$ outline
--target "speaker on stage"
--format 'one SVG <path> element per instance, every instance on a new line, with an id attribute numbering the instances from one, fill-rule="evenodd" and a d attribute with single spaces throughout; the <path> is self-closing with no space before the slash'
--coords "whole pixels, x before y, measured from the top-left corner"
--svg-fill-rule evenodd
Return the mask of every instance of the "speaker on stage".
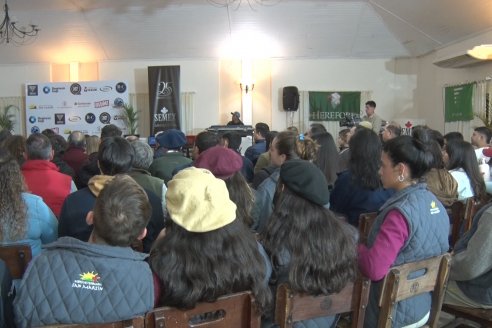
<path id="1" fill-rule="evenodd" d="M 287 86 L 283 88 L 283 109 L 286 111 L 297 111 L 299 107 L 299 92 L 297 87 L 293 86 Z"/>

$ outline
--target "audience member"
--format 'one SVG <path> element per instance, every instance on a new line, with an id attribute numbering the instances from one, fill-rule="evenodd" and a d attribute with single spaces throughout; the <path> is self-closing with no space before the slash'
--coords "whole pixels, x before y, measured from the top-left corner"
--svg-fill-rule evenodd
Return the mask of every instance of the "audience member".
<path id="1" fill-rule="evenodd" d="M 23 180 L 19 166 L 16 160 L 8 153 L 0 149 L 0 243 L 4 245 L 12 243 L 28 243 L 31 248 L 31 252 L 34 257 L 41 252 L 41 245 L 51 243 L 57 239 L 57 229 L 58 223 L 54 214 L 39 196 L 25 192 Z"/>
<path id="2" fill-rule="evenodd" d="M 266 143 L 266 151 L 259 156 L 256 164 L 254 167 L 254 174 L 253 185 L 256 190 L 258 185 L 272 173 L 275 168 L 271 163 L 270 152 L 270 148 L 274 138 L 278 135 L 278 131 L 269 131 L 265 139 Z M 295 133 L 296 135 L 299 133 Z"/>
<path id="3" fill-rule="evenodd" d="M 357 228 L 360 214 L 378 211 L 381 206 L 393 195 L 394 191 L 390 189 L 383 189 L 379 175 L 380 162 L 382 147 L 378 135 L 369 129 L 362 128 L 357 130 L 351 138 L 349 142 L 350 154 L 349 168 L 341 173 L 339 175 L 330 196 L 330 209 L 347 217 L 349 223 Z"/>
<path id="4" fill-rule="evenodd" d="M 471 139 L 471 143 L 475 150 L 477 160 L 479 160 L 484 159 L 487 163 L 489 160 L 489 158 L 484 156 L 483 151 L 484 148 L 489 146 L 489 144 L 491 141 L 492 135 L 492 131 L 488 128 L 484 126 L 482 126 L 474 129 Z"/>
<path id="5" fill-rule="evenodd" d="M 271 267 L 263 249 L 254 236 L 242 222 L 236 218 L 236 206 L 230 199 L 224 181 L 216 178 L 207 170 L 192 167 L 181 171 L 170 181 L 166 197 L 168 211 L 171 219 L 162 238 L 158 239 L 150 254 L 150 264 L 161 284 L 160 305 L 182 308 L 193 308 L 197 302 L 211 302 L 224 295 L 249 290 L 253 293 L 257 311 L 261 313 L 267 309 L 271 301 L 271 295 L 267 285 L 271 272 Z"/>
<path id="6" fill-rule="evenodd" d="M 98 136 L 94 135 L 90 136 L 88 136 L 84 139 L 86 139 L 86 154 L 89 156 L 94 153 L 97 153 L 100 142 L 100 138 Z"/>
<path id="7" fill-rule="evenodd" d="M 365 327 L 375 327 L 378 321 L 379 307 L 379 301 L 382 280 L 391 267 L 428 258 L 442 254 L 448 251 L 449 218 L 443 206 L 431 192 L 427 190 L 425 184 L 417 182 L 428 171 L 433 158 L 421 142 L 409 136 L 401 136 L 390 140 L 383 145 L 383 152 L 381 158 L 381 179 L 384 187 L 397 190 L 395 194 L 382 206 L 368 236 L 367 246 L 360 244 L 358 250 L 359 254 L 358 259 L 360 272 L 372 280 L 368 305 L 366 310 Z M 416 328 L 422 326 L 428 319 L 431 303 L 431 293 L 425 293 L 397 303 L 392 318 L 392 322 L 395 327 L 402 327 L 414 324 Z"/>
<path id="8" fill-rule="evenodd" d="M 0 146 L 3 146 L 3 142 L 9 137 L 13 135 L 12 134 L 9 130 L 6 129 L 2 129 L 0 132 Z"/>
<path id="9" fill-rule="evenodd" d="M 340 130 L 338 140 L 339 152 L 338 173 L 348 169 L 348 165 L 350 160 L 350 156 L 349 141 L 353 133 L 352 133 L 351 129 L 347 128 Z"/>
<path id="10" fill-rule="evenodd" d="M 77 190 L 70 176 L 64 174 L 59 172 L 59 168 L 50 161 L 53 159 L 54 152 L 48 137 L 40 133 L 30 134 L 26 142 L 27 156 L 27 160 L 22 166 L 22 172 L 29 191 L 41 197 L 58 218 L 64 199 L 72 192 Z"/>
<path id="11" fill-rule="evenodd" d="M 337 172 L 339 172 L 338 166 L 339 162 L 339 154 L 334 140 L 332 136 L 329 132 L 320 133 L 314 134 L 312 138 L 319 146 L 318 152 L 316 158 L 313 162 L 324 173 L 330 190 L 334 185 L 337 178 Z"/>
<path id="12" fill-rule="evenodd" d="M 458 188 L 458 199 L 463 200 L 470 197 L 475 197 L 478 199 L 484 199 L 486 193 L 484 179 L 480 172 L 478 164 L 474 150 L 471 144 L 465 141 L 451 141 L 446 146 L 444 159 L 446 163 L 446 167 L 457 182 Z"/>
<path id="13" fill-rule="evenodd" d="M 318 134 L 325 133 L 327 132 L 326 128 L 323 124 L 319 123 L 312 123 L 307 133 L 307 137 L 308 135 L 311 139 L 312 137 Z"/>
<path id="14" fill-rule="evenodd" d="M 276 188 L 274 210 L 267 227 L 261 238 L 272 263 L 273 273 L 270 282 L 275 296 L 277 286 L 287 282 L 294 291 L 310 295 L 314 295 L 338 293 L 348 283 L 355 279 L 357 266 L 355 241 L 348 227 L 344 228 L 345 223 L 339 220 L 324 206 L 329 200 L 329 195 L 327 183 L 323 173 L 314 165 L 310 162 L 298 159 L 293 159 L 281 165 L 279 182 Z M 292 326 L 296 327 L 332 327 L 336 317 L 323 317 L 307 320 Z M 268 327 L 269 320 L 265 320 L 262 327 Z M 305 237 L 309 235 L 309 242 L 305 242 Z"/>
<path id="15" fill-rule="evenodd" d="M 255 125 L 255 129 L 253 137 L 254 144 L 252 146 L 248 147 L 245 153 L 245 157 L 246 157 L 255 165 L 257 161 L 259 156 L 266 151 L 266 134 L 270 131 L 269 126 L 265 123 L 258 123 Z"/>
<path id="16" fill-rule="evenodd" d="M 60 172 L 70 176 L 73 178 L 75 175 L 73 168 L 66 163 L 63 159 L 63 155 L 68 146 L 67 142 L 63 136 L 55 134 L 48 137 L 52 145 L 53 151 L 53 159 L 50 161 L 59 167 Z"/>
<path id="17" fill-rule="evenodd" d="M 243 222 L 249 227 L 252 225 L 253 221 L 251 217 L 251 209 L 254 201 L 253 192 L 240 172 L 243 162 L 239 154 L 231 149 L 218 146 L 216 146 L 203 151 L 195 162 L 195 167 L 207 169 L 213 173 L 215 177 L 224 180 L 229 193 L 230 199 L 237 206 L 236 213 L 236 218 Z"/>
<path id="18" fill-rule="evenodd" d="M 24 136 L 20 135 L 14 135 L 7 137 L 4 141 L 3 145 L 1 148 L 8 150 L 11 155 L 15 158 L 19 165 L 20 167 L 25 162 L 26 152 L 26 140 Z"/>
<path id="19" fill-rule="evenodd" d="M 68 138 L 68 147 L 63 155 L 63 159 L 74 171 L 77 174 L 83 164 L 84 164 L 88 157 L 86 153 L 86 143 L 85 136 L 82 132 L 78 131 L 73 131 Z"/>
<path id="20" fill-rule="evenodd" d="M 365 121 L 371 123 L 371 129 L 378 135 L 379 135 L 382 125 L 382 120 L 375 112 L 376 107 L 376 103 L 374 101 L 370 100 L 365 103 L 365 109 L 366 115 L 362 117 L 362 121 L 364 122 Z"/>
<path id="21" fill-rule="evenodd" d="M 145 237 L 147 223 L 151 214 L 151 207 L 144 191 L 134 180 L 127 176 L 121 175 L 109 180 L 97 199 L 92 210 L 87 215 L 87 222 L 94 227 L 87 243 L 68 237 L 64 237 L 46 247 L 45 251 L 33 260 L 25 274 L 14 302 L 16 319 L 18 328 L 71 323 L 83 324 L 104 323 L 125 320 L 145 313 L 153 308 L 155 300 L 152 272 L 145 260 L 147 254 L 135 252 L 129 246 L 136 240 Z M 40 281 L 44 287 L 40 289 Z"/>
<path id="22" fill-rule="evenodd" d="M 220 143 L 220 137 L 215 133 L 207 131 L 202 131 L 196 135 L 193 147 L 191 156 L 193 161 L 197 160 L 201 153 L 210 148 L 216 146 Z M 181 170 L 189 167 L 194 166 L 194 162 L 188 162 L 188 163 L 178 166 L 173 170 L 172 175 L 173 176 Z"/>
<path id="23" fill-rule="evenodd" d="M 381 134 L 381 136 L 383 143 L 388 141 L 389 140 L 397 137 L 401 135 L 401 128 L 399 124 L 395 122 L 391 122 L 385 126 Z"/>
<path id="24" fill-rule="evenodd" d="M 59 237 L 66 236 L 72 237 L 84 241 L 88 241 L 90 235 L 93 227 L 86 222 L 87 213 L 89 213 L 94 206 L 96 199 L 103 189 L 108 181 L 112 180 L 114 175 L 121 174 L 129 172 L 132 166 L 135 155 L 133 148 L 128 141 L 121 137 L 110 137 L 103 139 L 100 145 L 98 153 L 98 164 L 101 170 L 102 175 L 96 175 L 90 179 L 88 186 L 70 195 L 63 204 L 59 221 L 58 231 Z M 151 205 L 152 213 L 150 220 L 147 226 L 147 234 L 143 240 L 143 248 L 145 252 L 149 251 L 153 242 L 164 225 L 164 219 L 161 201 L 157 195 L 150 191 L 145 190 L 148 198 Z M 128 207 L 134 206 L 129 203 Z"/>
<path id="25" fill-rule="evenodd" d="M 169 129 L 156 136 L 157 150 L 161 149 L 161 153 L 159 157 L 155 157 L 153 162 L 149 168 L 149 172 L 154 176 L 164 180 L 166 185 L 172 178 L 174 170 L 178 167 L 190 164 L 192 160 L 184 156 L 180 149 L 186 144 L 186 139 L 184 134 L 182 131 L 175 129 Z"/>
<path id="26" fill-rule="evenodd" d="M 462 133 L 455 131 L 447 133 L 443 136 L 444 142 L 444 146 L 448 143 L 455 140 L 460 141 L 464 141 L 464 137 L 463 137 Z"/>
<path id="27" fill-rule="evenodd" d="M 247 183 L 252 182 L 254 174 L 253 173 L 253 165 L 251 161 L 240 153 L 240 149 L 242 138 L 238 132 L 225 132 L 221 137 L 220 144 L 227 148 L 231 149 L 241 156 L 242 160 L 242 166 L 240 171 Z M 261 158 L 261 154 L 260 156 L 259 160 Z"/>

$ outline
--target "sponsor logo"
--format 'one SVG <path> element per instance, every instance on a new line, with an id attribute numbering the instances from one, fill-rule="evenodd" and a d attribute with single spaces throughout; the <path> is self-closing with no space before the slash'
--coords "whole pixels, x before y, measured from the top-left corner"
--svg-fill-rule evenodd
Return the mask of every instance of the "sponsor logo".
<path id="1" fill-rule="evenodd" d="M 38 85 L 27 85 L 28 96 L 38 96 Z"/>
<path id="2" fill-rule="evenodd" d="M 123 115 L 114 115 L 113 118 L 114 121 L 119 120 L 125 120 L 125 116 Z"/>
<path id="3" fill-rule="evenodd" d="M 74 105 L 76 107 L 89 107 L 91 106 L 91 102 L 75 102 Z"/>
<path id="4" fill-rule="evenodd" d="M 71 134 L 72 130 L 69 129 L 65 129 L 63 132 L 63 134 L 67 135 Z"/>
<path id="5" fill-rule="evenodd" d="M 93 92 L 98 90 L 97 87 L 86 87 L 88 86 L 84 87 L 83 91 L 86 92 Z"/>
<path id="6" fill-rule="evenodd" d="M 104 290 L 103 285 L 99 282 L 101 278 L 98 273 L 94 273 L 94 271 L 90 272 L 88 272 L 80 274 L 79 273 L 80 278 L 79 279 L 75 279 L 72 283 L 72 288 L 83 289 L 85 289 L 95 291 L 102 291 Z"/>
<path id="7" fill-rule="evenodd" d="M 37 126 L 33 126 L 31 129 L 31 133 L 40 133 L 41 131 L 39 127 Z"/>
<path id="8" fill-rule="evenodd" d="M 35 109 L 38 107 L 34 104 L 31 104 L 27 107 L 30 109 Z"/>
<path id="9" fill-rule="evenodd" d="M 96 116 L 92 113 L 87 113 L 85 116 L 85 121 L 90 124 L 94 123 L 96 119 Z"/>
<path id="10" fill-rule="evenodd" d="M 70 87 L 70 92 L 74 95 L 80 95 L 82 89 L 81 85 L 77 83 L 73 83 Z"/>
<path id="11" fill-rule="evenodd" d="M 49 94 L 50 92 L 50 87 L 46 86 L 43 88 L 43 92 L 46 94 Z"/>
<path id="12" fill-rule="evenodd" d="M 39 105 L 39 107 L 38 105 L 39 109 L 52 109 L 55 107 L 52 105 Z"/>
<path id="13" fill-rule="evenodd" d="M 176 115 L 176 113 L 169 113 L 168 109 L 165 107 L 163 107 L 160 114 L 154 114 L 154 121 L 157 122 L 171 122 L 175 121 Z"/>
<path id="14" fill-rule="evenodd" d="M 105 124 L 109 124 L 111 120 L 111 115 L 109 113 L 105 112 L 104 112 L 100 114 L 99 119 L 101 123 Z"/>
<path id="15" fill-rule="evenodd" d="M 169 82 L 159 82 L 157 89 L 158 91 L 158 96 L 161 97 L 167 97 L 171 95 L 172 95 L 173 90 L 171 84 L 173 83 Z"/>
<path id="16" fill-rule="evenodd" d="M 101 86 L 99 90 L 103 92 L 108 92 L 112 90 L 113 88 L 110 86 L 103 86 L 102 88 Z"/>
<path id="17" fill-rule="evenodd" d="M 29 121 L 32 125 L 33 124 L 37 121 L 35 116 L 31 116 L 29 117 Z"/>
<path id="18" fill-rule="evenodd" d="M 81 117 L 77 116 L 70 116 L 68 119 L 68 121 L 73 122 L 79 122 L 81 119 Z"/>
<path id="19" fill-rule="evenodd" d="M 115 89 L 118 93 L 124 93 L 126 91 L 127 87 L 125 83 L 121 82 L 120 82 L 116 84 Z"/>
<path id="20" fill-rule="evenodd" d="M 40 123 L 44 123 L 46 121 L 50 121 L 51 119 L 51 117 L 37 117 L 38 122 Z"/>
<path id="21" fill-rule="evenodd" d="M 54 93 L 58 93 L 60 91 L 65 90 L 65 87 L 52 87 L 52 92 Z"/>
<path id="22" fill-rule="evenodd" d="M 94 102 L 94 107 L 97 108 L 107 107 L 110 106 L 110 101 L 108 100 L 104 100 L 100 101 Z"/>
<path id="23" fill-rule="evenodd" d="M 56 125 L 65 124 L 65 114 L 63 113 L 56 113 L 55 116 L 55 123 Z"/>
<path id="24" fill-rule="evenodd" d="M 432 201 L 430 205 L 430 214 L 432 215 L 440 213 L 440 210 L 435 201 Z"/>
<path id="25" fill-rule="evenodd" d="M 123 99 L 118 97 L 118 99 L 117 97 L 114 101 L 114 106 L 118 107 L 122 107 L 124 104 L 124 103 Z"/>

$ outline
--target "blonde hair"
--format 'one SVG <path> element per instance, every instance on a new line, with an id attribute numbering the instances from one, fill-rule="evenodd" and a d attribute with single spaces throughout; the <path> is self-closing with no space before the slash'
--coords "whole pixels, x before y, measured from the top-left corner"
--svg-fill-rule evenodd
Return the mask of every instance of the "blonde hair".
<path id="1" fill-rule="evenodd" d="M 94 135 L 86 137 L 86 153 L 89 155 L 98 151 L 99 146 L 100 142 L 100 138 L 98 136 Z"/>

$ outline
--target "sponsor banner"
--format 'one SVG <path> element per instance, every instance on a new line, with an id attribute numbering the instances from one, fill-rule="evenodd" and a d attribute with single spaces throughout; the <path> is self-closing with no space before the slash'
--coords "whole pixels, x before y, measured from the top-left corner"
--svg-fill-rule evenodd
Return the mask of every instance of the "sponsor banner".
<path id="1" fill-rule="evenodd" d="M 180 66 L 154 66 L 148 68 L 149 95 L 151 134 L 155 134 L 159 131 L 167 130 L 173 128 L 180 129 L 180 120 L 179 116 L 180 102 Z"/>
<path id="2" fill-rule="evenodd" d="M 361 92 L 313 92 L 309 91 L 309 121 L 339 121 L 343 119 L 347 116 L 352 117 L 358 117 L 360 114 L 360 106 Z"/>
<path id="3" fill-rule="evenodd" d="M 476 83 L 471 83 L 455 86 L 445 87 L 445 122 L 464 121 L 468 121 L 473 120 L 473 109 L 472 105 L 473 91 Z"/>
<path id="4" fill-rule="evenodd" d="M 46 129 L 51 129 L 67 138 L 72 131 L 79 131 L 91 135 L 99 135 L 103 125 L 113 124 L 121 128 L 124 134 L 128 133 L 124 119 L 122 105 L 129 102 L 127 83 L 122 81 L 86 81 L 74 83 L 69 82 L 53 83 L 26 83 L 26 126 L 28 134 L 40 132 Z"/>

